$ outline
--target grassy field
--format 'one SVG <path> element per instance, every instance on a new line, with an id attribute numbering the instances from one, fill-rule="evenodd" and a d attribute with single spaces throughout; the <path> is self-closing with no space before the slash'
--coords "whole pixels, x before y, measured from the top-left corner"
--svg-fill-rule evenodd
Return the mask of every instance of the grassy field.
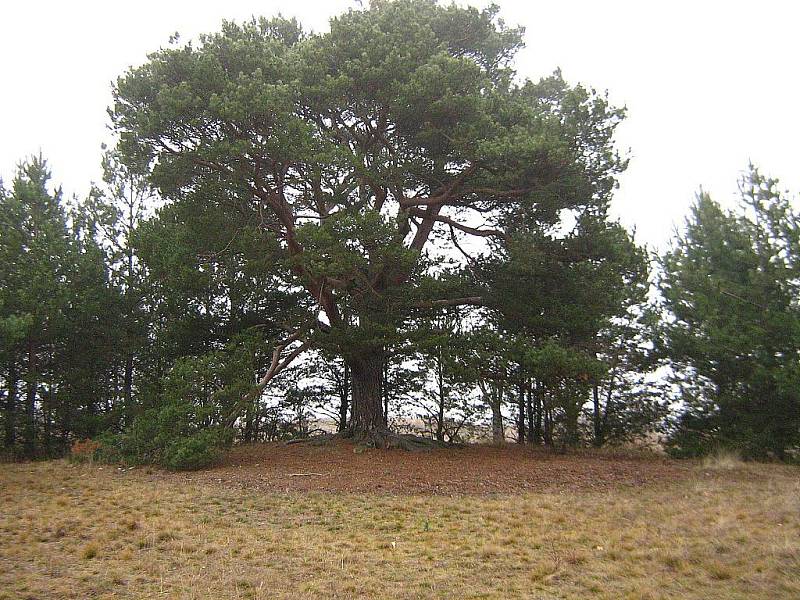
<path id="1" fill-rule="evenodd" d="M 688 465 L 681 476 L 635 485 L 628 483 L 540 492 L 465 495 L 346 493 L 265 490 L 233 485 L 212 470 L 193 480 L 187 476 L 56 461 L 0 466 L 0 598 L 417 598 L 696 598 L 701 599 L 800 598 L 800 469 L 771 465 Z"/>

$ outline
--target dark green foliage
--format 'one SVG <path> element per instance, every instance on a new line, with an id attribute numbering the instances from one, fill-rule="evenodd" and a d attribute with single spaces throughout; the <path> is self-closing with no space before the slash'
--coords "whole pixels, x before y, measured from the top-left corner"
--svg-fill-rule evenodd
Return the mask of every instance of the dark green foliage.
<path id="1" fill-rule="evenodd" d="M 671 360 L 675 371 L 675 380 L 683 392 L 684 407 L 671 440 L 676 454 L 701 454 L 720 446 L 730 447 L 747 456 L 785 458 L 800 445 L 800 369 L 797 359 L 800 348 L 800 314 L 798 310 L 798 257 L 800 253 L 800 224 L 787 198 L 779 193 L 777 181 L 764 177 L 754 168 L 742 183 L 742 205 L 738 212 L 726 212 L 705 193 L 699 194 L 684 234 L 675 241 L 674 248 L 662 258 L 663 273 L 661 289 L 671 319 L 664 324 L 664 351 Z"/>
<path id="2" fill-rule="evenodd" d="M 219 427 L 205 427 L 204 422 L 208 416 L 193 404 L 186 402 L 176 402 L 164 405 L 160 408 L 147 410 L 135 419 L 129 428 L 119 434 L 106 434 L 99 437 L 100 444 L 99 458 L 111 462 L 121 462 L 134 465 L 153 464 L 176 470 L 191 470 L 205 467 L 212 463 L 219 448 L 230 441 L 230 437 Z"/>
<path id="3" fill-rule="evenodd" d="M 166 449 L 163 459 L 163 467 L 174 470 L 195 470 L 207 467 L 215 460 L 221 440 L 218 432 L 210 430 L 203 430 L 188 437 L 176 439 Z"/>
<path id="4" fill-rule="evenodd" d="M 0 408 L 4 450 L 16 456 L 57 455 L 77 439 L 101 437 L 105 459 L 177 469 L 204 467 L 236 436 L 247 442 L 312 433 L 314 416 L 330 415 L 339 431 L 370 444 L 421 416 L 431 437 L 456 442 L 468 424 L 490 421 L 496 441 L 505 439 L 505 417 L 515 414 L 518 442 L 553 445 L 624 442 L 653 431 L 665 408 L 647 375 L 658 365 L 651 347 L 657 313 L 647 308 L 647 255 L 607 212 L 617 177 L 628 166 L 612 140 L 624 113 L 593 90 L 567 84 L 559 71 L 535 83 L 517 76 L 511 62 L 522 43 L 522 31 L 503 24 L 495 7 L 479 10 L 425 0 L 377 1 L 332 20 L 329 33 L 306 33 L 297 22 L 280 18 L 231 23 L 183 48 L 172 42 L 117 80 L 110 115 L 120 143 L 104 156 L 104 187 L 67 206 L 40 157 L 22 165 L 9 191 L 0 186 Z M 686 408 L 672 441 L 688 454 L 719 443 L 737 445 L 753 455 L 784 455 L 796 445 L 797 228 L 791 209 L 754 174 L 749 219 L 733 217 L 703 199 L 685 240 L 665 260 L 664 294 L 671 313 L 664 349 L 683 379 Z"/>
<path id="5" fill-rule="evenodd" d="M 198 354 L 214 344 L 211 339 L 195 340 L 191 333 L 215 334 L 214 308 L 197 296 L 213 269 L 181 270 L 197 255 L 218 259 L 245 239 L 272 259 L 255 263 L 245 289 L 283 296 L 280 324 L 292 342 L 277 347 L 290 357 L 314 346 L 346 361 L 353 377 L 352 428 L 366 432 L 386 427 L 384 372 L 416 333 L 414 322 L 419 310 L 436 311 L 440 306 L 477 304 L 506 309 L 468 269 L 448 287 L 438 285 L 444 253 L 456 250 L 467 237 L 491 239 L 499 247 L 513 245 L 517 228 L 556 240 L 565 214 L 581 219 L 582 227 L 606 228 L 605 210 L 616 176 L 626 165 L 613 150 L 612 135 L 623 113 L 591 90 L 566 85 L 559 73 L 538 83 L 516 82 L 510 62 L 521 43 L 521 31 L 504 26 L 494 6 L 485 10 L 440 5 L 431 0 L 400 0 L 375 3 L 332 20 L 328 34 L 305 34 L 295 21 L 258 19 L 239 25 L 226 22 L 219 33 L 202 37 L 199 44 L 162 49 L 117 81 L 112 119 L 120 138 L 119 157 L 132 169 L 140 169 L 169 203 L 152 224 L 155 242 L 172 237 L 174 252 L 158 252 L 187 294 L 177 305 L 191 331 L 175 333 L 176 343 L 198 342 L 176 351 Z M 260 385 L 265 386 L 278 371 L 270 370 Z M 241 260 L 233 264 L 236 274 L 243 271 Z M 477 218 L 485 227 L 472 227 Z"/>
<path id="6" fill-rule="evenodd" d="M 219 448 L 231 442 L 233 437 L 231 413 L 239 400 L 249 392 L 253 385 L 248 375 L 253 371 L 253 353 L 247 338 L 241 338 L 221 351 L 208 353 L 198 357 L 186 357 L 178 359 L 162 383 L 162 392 L 155 407 L 147 409 L 134 419 L 131 425 L 121 433 L 103 438 L 104 456 L 107 460 L 119 460 L 133 464 L 156 464 L 173 469 L 196 469 L 210 464 Z"/>
<path id="7" fill-rule="evenodd" d="M 112 383 L 114 347 L 116 342 L 114 317 L 120 297 L 110 284 L 103 250 L 96 239 L 97 225 L 88 208 L 92 201 L 76 202 L 68 212 L 59 189 L 51 193 L 47 165 L 40 156 L 20 166 L 11 191 L 2 195 L 0 210 L 3 232 L 0 242 L 1 267 L 0 308 L 2 372 L 7 388 L 4 411 L 4 446 L 15 455 L 28 457 L 59 454 L 69 446 L 72 437 L 92 437 L 108 426 L 106 416 L 115 394 Z"/>

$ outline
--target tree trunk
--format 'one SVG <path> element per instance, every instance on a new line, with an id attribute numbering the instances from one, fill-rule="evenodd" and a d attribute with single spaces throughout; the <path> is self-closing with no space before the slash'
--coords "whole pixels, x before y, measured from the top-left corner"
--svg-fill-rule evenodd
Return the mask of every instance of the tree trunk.
<path id="1" fill-rule="evenodd" d="M 382 394 L 382 388 L 384 357 L 379 353 L 348 360 L 352 378 L 352 405 L 350 430 L 357 441 L 375 441 L 382 438 L 388 430 L 386 426 Z"/>
<path id="2" fill-rule="evenodd" d="M 536 425 L 536 416 L 534 412 L 533 396 L 534 384 L 534 380 L 529 380 L 527 388 L 527 417 L 528 421 L 527 436 L 527 441 L 532 444 L 534 443 L 539 444 L 539 439 L 537 438 Z"/>
<path id="3" fill-rule="evenodd" d="M 25 452 L 28 457 L 33 457 L 36 449 L 36 441 L 35 404 L 38 384 L 36 370 L 37 368 L 34 341 L 30 340 L 28 344 L 28 362 L 27 385 L 25 411 L 26 409 L 26 418 L 24 432 L 24 442 Z"/>
<path id="4" fill-rule="evenodd" d="M 380 385 L 380 393 L 383 404 L 383 426 L 388 429 L 389 398 L 388 390 L 386 388 L 386 383 L 389 377 L 389 371 L 387 361 L 382 361 Z"/>
<path id="5" fill-rule="evenodd" d="M 253 408 L 252 403 L 249 403 L 245 410 L 245 415 L 244 419 L 245 423 L 245 426 L 243 434 L 243 440 L 245 443 L 249 443 L 253 441 Z"/>
<path id="6" fill-rule="evenodd" d="M 12 356 L 9 361 L 8 372 L 7 391 L 5 411 L 5 422 L 4 445 L 7 450 L 13 450 L 15 442 L 16 410 L 17 402 L 18 380 L 17 366 L 15 358 Z"/>
<path id="7" fill-rule="evenodd" d="M 42 401 L 43 431 L 43 437 L 44 455 L 48 458 L 52 456 L 51 439 L 51 414 L 53 395 L 53 388 L 52 383 L 49 383 L 47 394 L 43 394 Z"/>
<path id="8" fill-rule="evenodd" d="M 124 372 L 123 389 L 125 424 L 127 427 L 133 422 L 132 386 L 133 370 L 133 354 L 129 352 L 126 356 Z"/>
<path id="9" fill-rule="evenodd" d="M 579 441 L 578 430 L 578 421 L 580 413 L 580 408 L 573 398 L 565 398 L 564 407 L 564 427 L 565 429 L 564 444 L 570 447 L 576 447 Z"/>
<path id="10" fill-rule="evenodd" d="M 348 413 L 350 389 L 350 367 L 345 363 L 343 371 L 343 376 L 339 391 L 340 397 L 338 431 L 342 432 L 347 429 L 348 421 Z"/>
<path id="11" fill-rule="evenodd" d="M 494 443 L 500 444 L 505 442 L 505 434 L 501 409 L 502 403 L 502 389 L 492 390 L 490 398 L 491 409 L 492 411 L 492 438 Z"/>
<path id="12" fill-rule="evenodd" d="M 444 375 L 441 354 L 437 363 L 437 380 L 439 393 L 438 404 L 436 430 L 436 440 L 440 442 L 444 442 L 444 419 L 446 398 L 444 384 Z"/>
<path id="13" fill-rule="evenodd" d="M 549 447 L 553 446 L 552 416 L 552 412 L 548 402 L 542 398 L 543 424 L 543 434 L 544 444 Z"/>
<path id="14" fill-rule="evenodd" d="M 519 383 L 518 390 L 518 411 L 517 434 L 517 444 L 524 444 L 526 435 L 525 416 L 525 381 Z"/>
<path id="15" fill-rule="evenodd" d="M 594 438 L 593 443 L 595 447 L 601 447 L 604 442 L 603 430 L 600 406 L 598 385 L 597 387 L 596 383 L 593 387 L 594 431 Z"/>

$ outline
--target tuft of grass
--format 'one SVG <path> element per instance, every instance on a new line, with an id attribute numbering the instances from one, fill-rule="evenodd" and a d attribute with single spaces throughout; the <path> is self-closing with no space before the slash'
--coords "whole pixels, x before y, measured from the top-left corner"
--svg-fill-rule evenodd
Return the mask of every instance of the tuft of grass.
<path id="1" fill-rule="evenodd" d="M 90 543 L 84 547 L 81 553 L 81 557 L 86 560 L 94 559 L 98 554 L 98 548 L 96 544 Z"/>
<path id="2" fill-rule="evenodd" d="M 739 452 L 733 449 L 723 448 L 718 448 L 710 454 L 705 457 L 702 462 L 702 466 L 706 469 L 713 470 L 730 470 L 742 468 L 745 464 Z"/>

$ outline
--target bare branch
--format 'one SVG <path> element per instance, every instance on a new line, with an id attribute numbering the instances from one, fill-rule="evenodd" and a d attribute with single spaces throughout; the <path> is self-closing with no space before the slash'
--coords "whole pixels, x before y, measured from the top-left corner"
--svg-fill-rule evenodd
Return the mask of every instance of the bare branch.
<path id="1" fill-rule="evenodd" d="M 429 215 L 422 211 L 413 208 L 408 211 L 418 216 L 422 216 L 437 222 L 441 222 L 473 236 L 486 237 L 493 237 L 506 238 L 507 236 L 503 231 L 494 229 L 480 229 L 467 226 L 458 222 L 447 216 L 435 214 Z"/>

